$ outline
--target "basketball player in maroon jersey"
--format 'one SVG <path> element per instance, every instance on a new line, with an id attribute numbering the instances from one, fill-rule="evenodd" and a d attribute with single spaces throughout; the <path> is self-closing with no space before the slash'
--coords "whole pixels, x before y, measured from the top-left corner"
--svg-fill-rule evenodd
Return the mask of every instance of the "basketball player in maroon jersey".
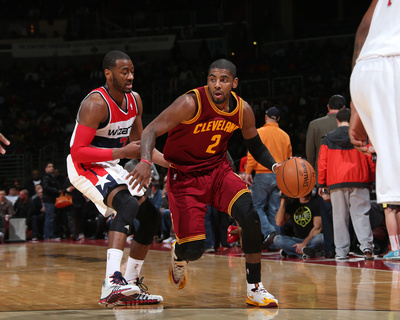
<path id="1" fill-rule="evenodd" d="M 275 172 L 278 165 L 259 137 L 255 125 L 255 117 L 250 105 L 232 91 L 239 85 L 235 65 L 228 60 L 220 59 L 210 64 L 206 86 L 191 90 L 178 98 L 145 128 L 142 135 L 140 148 L 142 160 L 128 176 L 129 183 L 134 188 L 148 184 L 151 171 L 152 151 L 155 145 L 156 137 L 168 132 L 168 136 L 164 150 L 164 157 L 170 164 L 167 185 L 174 230 L 177 238 L 171 249 L 170 280 L 177 289 L 181 289 L 186 285 L 187 273 L 186 266 L 188 262 L 198 260 L 203 255 L 205 235 L 204 219 L 207 204 L 229 214 L 238 222 L 242 229 L 242 248 L 246 258 L 247 296 L 246 303 L 262 307 L 278 307 L 278 300 L 264 288 L 261 281 L 261 248 L 262 236 L 260 222 L 257 212 L 253 207 L 251 195 L 246 183 L 233 171 L 227 158 L 227 144 L 235 129 L 240 129 L 250 152 L 258 162 Z"/>
<path id="2" fill-rule="evenodd" d="M 101 297 L 99 303 L 106 306 L 140 304 L 155 304 L 163 300 L 162 296 L 149 294 L 143 291 L 145 287 L 141 283 L 139 274 L 146 255 L 161 221 L 160 214 L 141 189 L 129 190 L 125 178 L 129 173 L 118 163 L 121 158 L 140 158 L 139 141 L 143 130 L 141 117 L 143 110 L 141 98 L 137 92 L 132 91 L 132 85 L 134 77 L 134 66 L 129 56 L 120 51 L 111 51 L 103 58 L 103 67 L 106 80 L 105 85 L 91 91 L 83 100 L 78 111 L 76 125 L 71 138 L 71 153 L 67 158 L 68 176 L 73 186 L 80 191 L 95 204 L 100 213 L 107 217 L 114 212 L 115 216 L 109 229 L 106 271 L 106 277 L 103 283 Z M 124 278 L 121 273 L 121 262 L 127 236 L 134 233 Z M 155 150 L 155 162 L 161 165 L 168 166 L 161 153 Z M 135 217 L 140 223 L 138 229 L 134 231 L 134 221 Z"/>

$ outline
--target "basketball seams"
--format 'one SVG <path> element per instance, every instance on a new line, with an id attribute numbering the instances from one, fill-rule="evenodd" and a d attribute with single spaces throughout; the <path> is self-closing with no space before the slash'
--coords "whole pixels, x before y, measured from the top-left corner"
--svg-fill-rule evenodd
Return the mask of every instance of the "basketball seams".
<path id="1" fill-rule="evenodd" d="M 278 169 L 277 175 L 276 175 L 278 187 L 286 196 L 293 198 L 299 198 L 304 196 L 310 193 L 314 187 L 316 180 L 316 175 L 314 170 L 310 163 L 303 159 L 292 158 L 283 162 L 281 166 Z"/>

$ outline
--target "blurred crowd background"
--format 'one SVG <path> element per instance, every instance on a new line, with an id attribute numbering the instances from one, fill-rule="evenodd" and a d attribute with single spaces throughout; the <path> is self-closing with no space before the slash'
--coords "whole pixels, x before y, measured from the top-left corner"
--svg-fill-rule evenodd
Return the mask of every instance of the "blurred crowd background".
<path id="1" fill-rule="evenodd" d="M 141 95 L 144 105 L 144 126 L 148 123 L 176 98 L 189 89 L 206 84 L 207 68 L 213 60 L 222 57 L 232 60 L 238 68 L 239 86 L 236 92 L 252 105 L 256 116 L 257 126 L 263 125 L 265 110 L 275 104 L 281 111 L 280 125 L 291 137 L 294 156 L 304 156 L 306 130 L 310 121 L 326 113 L 328 100 L 333 94 L 341 94 L 349 101 L 349 80 L 354 39 L 356 29 L 369 3 L 361 0 L 347 1 L 244 0 L 217 0 L 183 4 L 179 1 L 146 0 L 142 1 L 20 1 L 13 3 L 1 1 L 0 24 L 0 130 L 11 142 L 6 154 L 0 158 L 0 185 L 8 189 L 17 180 L 23 186 L 33 170 L 43 171 L 46 162 L 52 161 L 65 177 L 65 158 L 69 150 L 69 141 L 80 102 L 91 90 L 105 83 L 101 63 L 104 54 L 110 49 L 118 49 L 130 54 L 135 66 L 134 90 Z M 51 48 L 51 44 L 84 47 L 96 40 L 99 45 L 79 54 L 72 50 L 63 55 L 53 50 L 37 52 L 39 47 Z M 246 150 L 239 132 L 230 142 L 229 152 L 237 167 Z M 142 43 L 155 42 L 152 50 L 144 51 L 138 46 L 125 45 L 132 39 L 141 39 Z M 157 45 L 158 39 L 172 41 L 171 47 L 160 49 Z M 160 136 L 157 147 L 162 150 L 164 139 Z"/>

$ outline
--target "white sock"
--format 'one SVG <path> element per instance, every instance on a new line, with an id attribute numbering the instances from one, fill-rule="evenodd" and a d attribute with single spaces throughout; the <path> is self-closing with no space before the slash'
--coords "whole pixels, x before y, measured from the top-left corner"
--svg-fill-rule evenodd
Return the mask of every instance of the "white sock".
<path id="1" fill-rule="evenodd" d="M 143 266 L 144 260 L 137 260 L 130 257 L 128 257 L 128 260 L 124 278 L 128 281 L 126 282 L 133 282 L 139 277 L 142 266 Z"/>
<path id="2" fill-rule="evenodd" d="M 107 260 L 106 273 L 106 277 L 114 274 L 115 271 L 120 271 L 121 266 L 121 262 L 123 255 L 123 251 L 118 249 L 108 249 L 107 252 Z"/>
<path id="3" fill-rule="evenodd" d="M 394 251 L 396 251 L 400 249 L 399 244 L 399 236 L 397 235 L 393 235 L 389 236 L 391 246 L 391 250 Z"/>

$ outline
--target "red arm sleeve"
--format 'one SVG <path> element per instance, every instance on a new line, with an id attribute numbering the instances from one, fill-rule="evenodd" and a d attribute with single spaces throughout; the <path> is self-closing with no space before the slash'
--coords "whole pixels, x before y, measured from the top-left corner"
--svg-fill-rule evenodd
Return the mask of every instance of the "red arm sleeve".
<path id="1" fill-rule="evenodd" d="M 78 124 L 76 129 L 74 133 L 73 143 L 71 147 L 71 156 L 73 161 L 79 163 L 97 162 L 113 160 L 112 149 L 103 149 L 89 146 L 95 135 L 96 129 L 91 128 L 80 124 Z"/>

